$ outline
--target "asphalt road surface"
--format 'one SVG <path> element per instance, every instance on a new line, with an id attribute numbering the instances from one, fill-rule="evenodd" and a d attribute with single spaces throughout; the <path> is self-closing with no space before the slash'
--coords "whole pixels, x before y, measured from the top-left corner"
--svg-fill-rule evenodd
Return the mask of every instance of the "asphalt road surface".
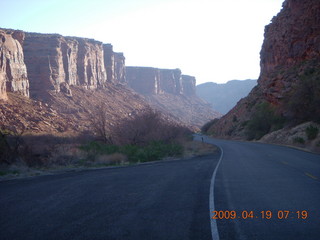
<path id="1" fill-rule="evenodd" d="M 66 173 L 53 176 L 46 176 L 0 182 L 0 239 L 133 239 L 212 239 L 216 240 L 233 239 L 262 239 L 273 240 L 282 239 L 305 240 L 320 239 L 320 156 L 285 147 L 254 143 L 218 140 L 203 137 L 204 141 L 215 144 L 222 149 L 217 154 L 186 160 L 171 161 L 135 166 Z M 213 220 L 214 214 L 208 210 L 213 207 L 219 213 L 221 219 Z M 201 141 L 201 136 L 195 137 Z"/>
<path id="2" fill-rule="evenodd" d="M 287 239 L 320 240 L 320 155 L 313 154 L 286 147 L 256 143 L 216 140 L 204 137 L 204 141 L 218 145 L 223 151 L 223 157 L 217 171 L 214 183 L 214 189 L 215 211 L 222 211 L 216 220 L 220 239 L 250 239 L 268 240 Z M 235 219 L 230 219 L 233 213 L 237 214 Z"/>
<path id="3" fill-rule="evenodd" d="M 132 239 L 143 240 L 166 239 L 211 239 L 209 203 L 209 191 L 212 174 L 220 156 L 219 151 L 215 155 L 200 157 L 188 160 L 181 160 L 126 167 L 68 173 L 52 176 L 33 177 L 29 179 L 0 182 L 0 240 L 29 239 L 52 239 L 56 240 L 71 239 L 99 239 L 108 240 L 119 239 L 123 240 Z"/>

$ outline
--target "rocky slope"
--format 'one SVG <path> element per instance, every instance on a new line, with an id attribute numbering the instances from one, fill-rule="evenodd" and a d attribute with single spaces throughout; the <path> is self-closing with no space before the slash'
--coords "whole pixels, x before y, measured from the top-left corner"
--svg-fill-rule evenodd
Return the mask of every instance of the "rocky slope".
<path id="1" fill-rule="evenodd" d="M 195 89 L 196 80 L 195 77 L 182 74 L 180 69 L 162 69 L 147 67 L 126 67 L 126 73 L 128 85 L 133 89 L 144 96 L 150 105 L 162 111 L 168 112 L 175 118 L 190 125 L 200 127 L 207 121 L 213 118 L 216 118 L 222 115 L 212 109 L 209 104 L 197 97 Z"/>
<path id="2" fill-rule="evenodd" d="M 205 101 L 211 104 L 212 108 L 222 114 L 225 114 L 233 108 L 240 99 L 247 96 L 252 89 L 258 82 L 255 80 L 233 80 L 223 84 L 219 84 L 211 82 L 201 84 L 196 86 L 196 92 L 199 97 Z"/>
<path id="3" fill-rule="evenodd" d="M 24 131 L 24 134 L 41 134 L 64 135 L 72 136 L 91 131 L 90 111 L 103 102 L 107 107 L 106 111 L 108 118 L 108 126 L 112 127 L 121 119 L 130 117 L 147 107 L 148 105 L 144 99 L 136 93 L 122 86 L 118 86 L 113 84 L 107 83 L 107 87 L 103 89 L 93 90 L 87 90 L 77 86 L 71 86 L 70 88 L 73 94 L 71 97 L 61 92 L 60 93 L 48 92 L 50 101 L 45 102 L 31 99 L 12 93 L 8 93 L 9 97 L 7 101 L 0 101 L 0 129 L 8 129 L 17 132 Z"/>
<path id="4" fill-rule="evenodd" d="M 293 125 L 312 120 L 315 121 L 320 121 L 320 47 L 320 2 L 317 0 L 286 0 L 283 4 L 283 8 L 280 12 L 265 29 L 265 38 L 260 55 L 261 57 L 261 71 L 257 86 L 250 92 L 249 96 L 241 100 L 233 109 L 210 128 L 209 132 L 216 135 L 243 138 L 249 137 L 247 134 L 249 130 L 260 131 L 260 136 L 281 127 L 281 122 L 287 125 Z"/>

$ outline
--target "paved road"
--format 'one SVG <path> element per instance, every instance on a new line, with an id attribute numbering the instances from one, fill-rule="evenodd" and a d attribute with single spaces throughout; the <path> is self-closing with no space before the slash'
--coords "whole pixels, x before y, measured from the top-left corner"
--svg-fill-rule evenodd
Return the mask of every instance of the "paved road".
<path id="1" fill-rule="evenodd" d="M 204 141 L 218 145 L 223 149 L 223 158 L 218 168 L 215 180 L 214 187 L 215 210 L 228 211 L 236 211 L 237 215 L 235 220 L 225 219 L 217 220 L 218 232 L 221 239 L 256 239 L 263 240 L 292 239 L 316 240 L 320 240 L 320 155 L 308 153 L 285 147 L 256 143 L 216 140 L 204 137 Z M 253 219 L 249 217 L 245 219 L 241 216 L 244 210 L 249 212 L 253 210 Z M 278 219 L 278 210 L 281 218 L 285 210 L 291 211 L 286 218 Z M 297 218 L 301 217 L 302 210 L 308 211 L 308 215 L 307 219 Z M 271 211 L 273 214 L 271 219 L 266 219 L 266 212 L 261 213 L 261 211 Z"/>
<path id="2" fill-rule="evenodd" d="M 86 171 L 2 182 L 0 184 L 0 239 L 143 239 L 212 239 L 210 229 L 214 224 L 210 225 L 209 202 L 210 184 L 215 183 L 212 192 L 215 199 L 211 203 L 217 211 L 235 211 L 237 215 L 236 219 L 225 219 L 217 220 L 217 230 L 220 240 L 245 239 L 273 240 L 282 239 L 302 239 L 307 240 L 320 239 L 320 156 L 284 147 L 263 144 L 216 140 L 204 137 L 204 141 L 221 146 L 223 157 L 219 154 L 189 160 L 173 161 L 136 166 L 99 170 Z M 278 213 L 285 213 L 289 211 L 288 218 L 278 219 Z M 241 215 L 245 211 L 254 213 L 252 218 L 248 215 L 246 219 Z M 307 219 L 302 218 L 302 211 L 308 211 Z M 266 211 L 271 211 L 273 215 L 269 220 Z M 215 169 L 216 175 L 212 176 Z"/>
<path id="3" fill-rule="evenodd" d="M 27 240 L 46 239 L 101 239 L 105 240 L 122 239 L 154 239 L 211 239 L 209 204 L 209 191 L 212 174 L 221 154 L 217 153 L 215 155 L 195 158 L 190 160 L 182 160 L 119 168 L 68 173 L 54 176 L 44 176 L 21 180 L 13 180 L 0 183 L 0 240 L 6 239 L 10 240 L 19 239 Z"/>

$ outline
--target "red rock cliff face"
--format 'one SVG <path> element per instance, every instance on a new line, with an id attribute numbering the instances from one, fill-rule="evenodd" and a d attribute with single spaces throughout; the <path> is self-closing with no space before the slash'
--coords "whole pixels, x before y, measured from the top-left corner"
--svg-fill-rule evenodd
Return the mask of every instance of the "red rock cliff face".
<path id="1" fill-rule="evenodd" d="M 300 94 L 300 99 L 297 99 L 299 89 L 303 88 L 312 81 L 314 87 L 319 86 L 320 77 L 316 75 L 320 73 L 320 0 L 286 0 L 283 4 L 283 8 L 279 14 L 272 19 L 272 23 L 265 27 L 265 39 L 260 53 L 261 61 L 261 71 L 257 86 L 251 92 L 247 97 L 243 99 L 227 114 L 212 127 L 209 132 L 222 136 L 244 137 L 245 127 L 246 120 L 250 120 L 255 110 L 255 106 L 262 102 L 267 102 L 271 104 L 278 113 L 289 119 L 292 114 L 288 103 L 295 101 L 307 102 L 308 94 Z M 307 115 L 308 105 L 303 109 L 299 110 L 301 115 Z M 308 89 L 316 96 L 320 96 L 320 90 Z M 312 114 L 316 113 L 315 109 Z"/>
<path id="2" fill-rule="evenodd" d="M 147 67 L 126 67 L 126 75 L 129 88 L 130 87 L 139 93 L 144 94 L 156 94 L 160 93 L 159 91 L 160 77 L 160 73 L 159 69 L 155 68 Z"/>
<path id="3" fill-rule="evenodd" d="M 180 69 L 160 69 L 159 71 L 160 75 L 160 79 L 159 84 L 160 92 L 164 92 L 174 94 L 183 94 L 182 84 L 181 71 Z"/>
<path id="4" fill-rule="evenodd" d="M 196 78 L 192 76 L 187 75 L 183 75 L 181 76 L 182 82 L 181 80 L 182 84 L 183 93 L 186 95 L 191 96 L 196 94 Z"/>
<path id="5" fill-rule="evenodd" d="M 6 100 L 7 96 L 6 92 L 15 92 L 25 96 L 29 96 L 29 82 L 27 76 L 27 71 L 26 66 L 24 62 L 24 56 L 22 46 L 24 40 L 25 34 L 21 31 L 16 31 L 12 30 L 0 29 L 0 99 Z"/>
<path id="6" fill-rule="evenodd" d="M 265 28 L 265 38 L 260 55 L 261 55 L 261 73 L 259 83 L 267 100 L 273 104 L 278 105 L 286 92 L 298 81 L 298 78 L 293 76 L 289 77 L 284 73 L 289 71 L 293 72 L 302 66 L 300 65 L 310 61 L 320 61 L 320 1 L 316 0 L 288 0 L 284 2 L 282 11 L 277 16 L 272 19 L 272 23 Z"/>
<path id="7" fill-rule="evenodd" d="M 108 82 L 125 84 L 126 82 L 125 60 L 123 53 L 118 53 L 113 51 L 113 46 L 110 44 L 104 44 L 103 46 L 104 54 L 104 58 L 105 70 L 106 68 Z"/>
<path id="8" fill-rule="evenodd" d="M 32 97 L 41 97 L 45 96 L 47 91 L 51 91 L 60 92 L 61 90 L 71 94 L 70 90 L 68 86 L 73 85 L 81 86 L 87 89 L 95 89 L 103 86 L 107 80 L 107 76 L 104 64 L 103 48 L 102 43 L 94 40 L 81 38 L 69 37 L 65 37 L 55 34 L 48 34 L 26 33 L 24 48 L 25 60 L 28 70 L 30 82 L 30 92 Z"/>
<path id="9" fill-rule="evenodd" d="M 167 93 L 177 95 L 195 95 L 195 87 L 196 81 L 194 77 L 181 74 L 181 69 L 160 69 L 148 67 L 126 67 L 126 74 L 128 85 L 136 91 L 143 94 L 158 94 Z"/>

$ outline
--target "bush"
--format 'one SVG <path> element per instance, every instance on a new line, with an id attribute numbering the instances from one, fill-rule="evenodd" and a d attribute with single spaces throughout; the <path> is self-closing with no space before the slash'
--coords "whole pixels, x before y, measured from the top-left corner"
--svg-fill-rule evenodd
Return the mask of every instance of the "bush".
<path id="1" fill-rule="evenodd" d="M 219 119 L 215 118 L 217 119 L 214 119 L 204 124 L 201 128 L 201 132 L 203 133 L 207 133 L 210 128 L 216 123 L 217 123 Z"/>
<path id="2" fill-rule="evenodd" d="M 303 144 L 305 143 L 305 140 L 301 137 L 295 137 L 293 140 L 294 143 Z"/>
<path id="3" fill-rule="evenodd" d="M 166 157 L 177 156 L 181 156 L 183 152 L 183 148 L 182 145 L 175 143 L 167 143 L 160 141 L 153 141 L 145 146 L 141 146 L 129 144 L 121 146 L 117 146 L 107 145 L 103 143 L 99 142 L 93 142 L 83 146 L 79 148 L 87 153 L 87 160 L 94 162 L 101 162 L 103 159 L 106 164 L 108 161 L 108 155 L 121 154 L 125 155 L 130 163 L 143 162 L 153 161 L 162 159 Z M 120 164 L 122 161 L 113 161 L 112 164 Z"/>
<path id="4" fill-rule="evenodd" d="M 281 116 L 277 114 L 276 115 L 275 109 L 267 102 L 262 102 L 256 106 L 255 111 L 250 119 L 245 126 L 246 126 L 246 131 L 247 139 L 250 140 L 256 139 L 257 140 L 259 139 L 271 131 L 274 131 L 283 128 L 283 123 L 284 125 L 285 119 Z"/>
<path id="5" fill-rule="evenodd" d="M 177 124 L 165 118 L 161 113 L 150 108 L 146 108 L 139 114 L 135 116 L 131 119 L 124 119 L 120 120 L 118 126 L 113 129 L 113 135 L 115 142 L 119 145 L 132 145 L 145 146 L 154 141 L 161 141 L 167 143 L 181 139 L 185 137 L 192 132 L 187 128 L 183 126 Z"/>
<path id="6" fill-rule="evenodd" d="M 309 65 L 305 68 L 303 73 L 298 76 L 299 78 L 298 82 L 294 85 L 292 87 L 291 91 L 286 94 L 284 101 L 284 105 L 287 109 L 291 116 L 290 115 L 291 120 L 297 122 L 297 123 L 309 121 L 314 121 L 320 123 L 320 87 L 320 83 L 319 79 L 320 77 L 320 73 L 319 66 L 314 66 L 313 63 L 305 63 Z"/>
<path id="7" fill-rule="evenodd" d="M 307 136 L 308 140 L 312 140 L 316 138 L 318 136 L 319 130 L 317 127 L 311 125 L 307 127 L 305 131 Z"/>

